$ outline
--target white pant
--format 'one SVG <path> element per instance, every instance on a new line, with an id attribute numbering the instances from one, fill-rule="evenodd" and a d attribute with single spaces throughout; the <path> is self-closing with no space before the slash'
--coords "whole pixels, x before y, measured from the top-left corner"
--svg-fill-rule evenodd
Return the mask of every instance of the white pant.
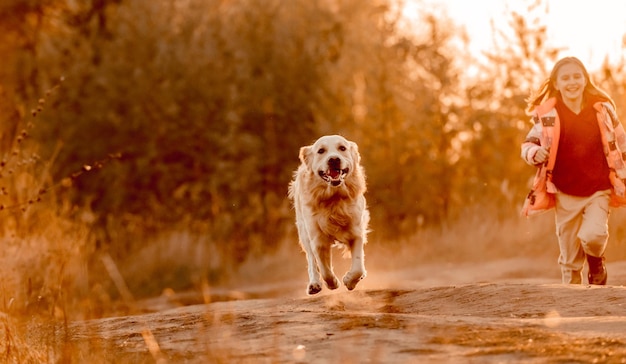
<path id="1" fill-rule="evenodd" d="M 560 255 L 558 262 L 561 268 L 563 283 L 581 283 L 581 277 L 586 255 L 591 255 L 597 257 L 603 257 L 608 241 L 608 225 L 610 190 L 599 191 L 588 197 L 580 197 L 568 195 L 560 192 L 556 194 L 556 209 L 555 213 L 556 229 L 560 250 Z"/>

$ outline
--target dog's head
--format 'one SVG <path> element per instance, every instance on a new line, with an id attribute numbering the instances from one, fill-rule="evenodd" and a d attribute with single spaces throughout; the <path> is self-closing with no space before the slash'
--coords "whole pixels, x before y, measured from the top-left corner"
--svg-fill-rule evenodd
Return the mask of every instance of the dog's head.
<path id="1" fill-rule="evenodd" d="M 312 145 L 300 148 L 300 159 L 307 167 L 311 171 L 322 180 L 332 187 L 339 187 L 350 174 L 354 173 L 360 162 L 360 157 L 356 143 L 349 141 L 343 137 L 338 135 L 331 135 L 321 137 Z"/>

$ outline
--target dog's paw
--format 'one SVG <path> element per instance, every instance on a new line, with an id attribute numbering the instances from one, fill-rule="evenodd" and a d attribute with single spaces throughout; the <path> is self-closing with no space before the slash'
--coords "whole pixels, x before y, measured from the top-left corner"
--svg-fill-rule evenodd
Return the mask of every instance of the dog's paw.
<path id="1" fill-rule="evenodd" d="M 343 278 L 343 282 L 347 289 L 349 290 L 353 290 L 360 281 L 366 277 L 366 273 L 364 271 L 363 273 L 359 272 L 348 272 Z"/>
<path id="2" fill-rule="evenodd" d="M 340 283 L 339 282 L 337 278 L 333 276 L 332 278 L 328 279 L 325 280 L 327 286 L 330 290 L 334 290 L 338 288 Z"/>
<path id="3" fill-rule="evenodd" d="M 308 285 L 308 289 L 307 291 L 308 295 L 313 295 L 319 293 L 322 289 L 322 287 L 320 283 L 316 282 L 315 283 L 311 283 Z"/>

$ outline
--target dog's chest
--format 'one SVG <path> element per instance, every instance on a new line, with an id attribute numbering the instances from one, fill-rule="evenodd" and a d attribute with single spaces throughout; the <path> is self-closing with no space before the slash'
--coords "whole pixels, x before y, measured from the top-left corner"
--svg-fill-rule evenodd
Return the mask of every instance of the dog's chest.
<path id="1" fill-rule="evenodd" d="M 317 221 L 321 231 L 328 235 L 333 237 L 338 240 L 343 240 L 348 238 L 352 235 L 353 225 L 355 222 L 361 220 L 355 215 L 355 211 L 347 206 L 336 206 L 329 206 L 328 210 L 325 211 L 326 213 L 317 216 Z"/>

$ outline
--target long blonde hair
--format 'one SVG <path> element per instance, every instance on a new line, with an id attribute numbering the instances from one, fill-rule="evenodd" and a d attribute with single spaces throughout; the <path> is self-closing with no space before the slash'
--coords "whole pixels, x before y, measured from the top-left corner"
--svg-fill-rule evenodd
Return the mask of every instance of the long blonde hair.
<path id="1" fill-rule="evenodd" d="M 592 81 L 586 68 L 578 58 L 574 57 L 565 57 L 556 62 L 550 74 L 550 77 L 544 81 L 538 91 L 527 99 L 526 100 L 527 104 L 526 113 L 530 115 L 536 107 L 546 101 L 547 99 L 558 96 L 559 92 L 554 86 L 560 67 L 566 64 L 573 63 L 580 67 L 587 82 L 583 92 L 583 100 L 587 99 L 588 96 L 596 96 L 602 98 L 611 103 L 615 110 L 615 104 L 611 97 L 606 92 L 602 90 Z"/>

